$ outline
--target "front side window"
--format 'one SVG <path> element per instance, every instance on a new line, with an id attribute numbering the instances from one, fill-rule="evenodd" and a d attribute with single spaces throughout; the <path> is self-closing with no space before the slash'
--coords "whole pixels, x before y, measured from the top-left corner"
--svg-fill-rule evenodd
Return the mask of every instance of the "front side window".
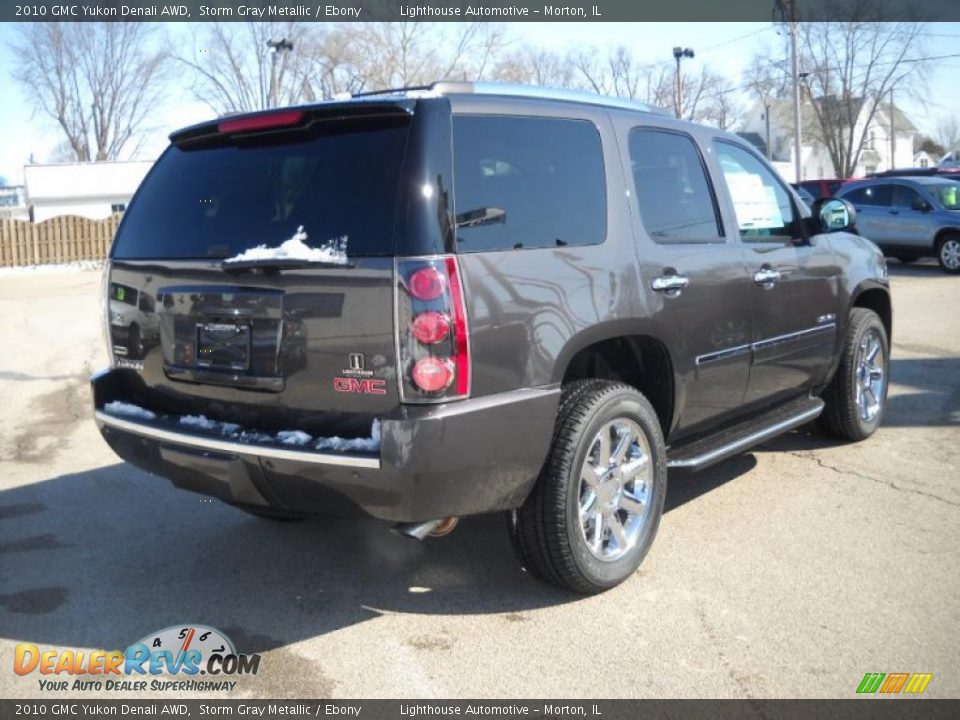
<path id="1" fill-rule="evenodd" d="M 457 243 L 459 252 L 472 252 L 598 244 L 606 238 L 606 186 L 601 140 L 596 127 L 588 121 L 540 117 L 464 116 L 453 117 L 454 177 L 454 195 Z"/>
<path id="2" fill-rule="evenodd" d="M 775 173 L 750 152 L 732 143 L 716 140 L 714 144 L 728 191 L 733 204 L 741 237 L 747 241 L 763 241 L 779 239 L 791 240 L 802 236 L 797 215 L 790 195 Z"/>
<path id="3" fill-rule="evenodd" d="M 127 304 L 132 306 L 136 306 L 138 301 L 138 291 L 128 286 L 117 283 L 112 283 L 110 287 L 110 299 Z"/>
<path id="4" fill-rule="evenodd" d="M 691 137 L 673 132 L 636 127 L 630 134 L 629 145 L 630 159 L 638 210 L 645 229 L 655 241 L 661 243 L 722 241 L 722 233 L 713 192 L 707 177 L 699 151 Z"/>
<path id="5" fill-rule="evenodd" d="M 929 186 L 929 190 L 943 207 L 949 210 L 960 210 L 960 182 L 949 181 L 949 182 L 940 183 Z"/>

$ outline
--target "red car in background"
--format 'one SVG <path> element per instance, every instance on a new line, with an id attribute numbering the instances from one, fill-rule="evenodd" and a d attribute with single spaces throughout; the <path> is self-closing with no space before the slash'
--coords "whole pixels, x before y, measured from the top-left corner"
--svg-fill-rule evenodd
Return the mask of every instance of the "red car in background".
<path id="1" fill-rule="evenodd" d="M 846 179 L 846 180 L 834 178 L 835 179 L 824 179 L 806 180 L 799 183 L 795 183 L 794 187 L 801 187 L 808 191 L 815 199 L 832 197 L 843 184 L 853 179 Z"/>

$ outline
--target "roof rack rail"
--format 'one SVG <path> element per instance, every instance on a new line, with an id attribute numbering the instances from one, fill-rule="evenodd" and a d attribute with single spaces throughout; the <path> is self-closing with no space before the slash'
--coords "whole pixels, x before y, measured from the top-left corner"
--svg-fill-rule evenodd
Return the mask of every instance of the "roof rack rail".
<path id="1" fill-rule="evenodd" d="M 557 100 L 659 113 L 667 113 L 664 109 L 636 100 L 598 95 L 590 92 L 550 87 L 508 83 L 460 81 L 440 81 L 429 84 L 356 93 L 351 96 L 355 98 L 383 95 L 399 95 L 408 94 L 414 96 L 428 93 L 438 95 L 461 94 L 492 95 Z"/>

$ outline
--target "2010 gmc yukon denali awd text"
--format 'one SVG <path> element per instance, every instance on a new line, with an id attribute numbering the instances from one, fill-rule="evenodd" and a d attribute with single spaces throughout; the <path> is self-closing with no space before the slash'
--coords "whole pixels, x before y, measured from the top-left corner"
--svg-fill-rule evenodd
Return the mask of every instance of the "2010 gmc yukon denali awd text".
<path id="1" fill-rule="evenodd" d="M 853 441 L 871 436 L 883 418 L 888 382 L 891 307 L 885 263 L 876 246 L 853 232 L 856 210 L 840 199 L 820 200 L 809 210 L 756 152 L 735 135 L 675 120 L 639 104 L 589 95 L 470 83 L 438 83 L 420 90 L 394 91 L 221 119 L 179 130 L 134 197 L 114 241 L 104 279 L 104 318 L 112 365 L 92 379 L 96 422 L 118 456 L 187 489 L 212 495 L 257 515 L 276 518 L 335 515 L 379 518 L 416 538 L 447 533 L 460 516 L 502 511 L 523 567 L 548 582 L 586 594 L 622 583 L 639 566 L 658 531 L 669 467 L 701 468 L 817 418 L 827 432 Z"/>

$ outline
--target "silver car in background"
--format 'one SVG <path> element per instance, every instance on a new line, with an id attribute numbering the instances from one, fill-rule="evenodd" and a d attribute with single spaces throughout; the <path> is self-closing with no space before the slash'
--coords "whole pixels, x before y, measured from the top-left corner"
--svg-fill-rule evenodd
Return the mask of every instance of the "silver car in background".
<path id="1" fill-rule="evenodd" d="M 853 204 L 857 211 L 857 231 L 878 245 L 886 255 L 898 258 L 903 262 L 911 262 L 922 257 L 934 256 L 946 273 L 960 273 L 960 182 L 936 176 L 881 178 L 848 183 L 837 192 L 837 196 Z"/>

